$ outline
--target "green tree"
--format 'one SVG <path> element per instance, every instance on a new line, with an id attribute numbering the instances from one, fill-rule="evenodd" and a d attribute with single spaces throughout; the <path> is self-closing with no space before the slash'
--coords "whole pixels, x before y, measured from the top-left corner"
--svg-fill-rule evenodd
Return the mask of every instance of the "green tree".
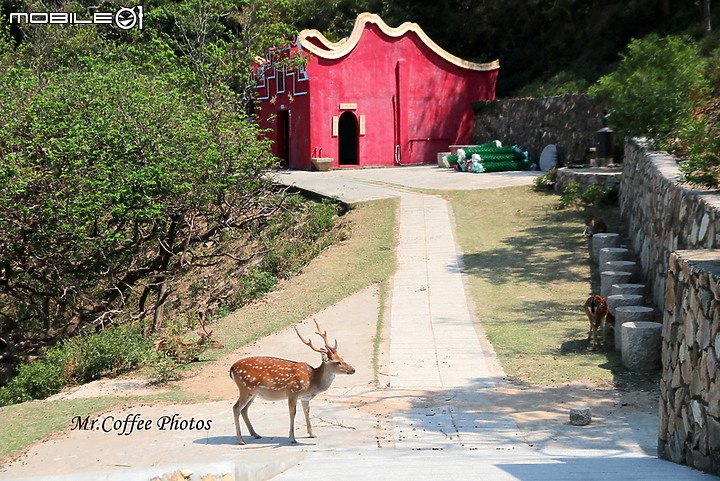
<path id="1" fill-rule="evenodd" d="M 102 327 L 123 316 L 142 317 L 162 303 L 164 283 L 180 266 L 192 261 L 193 246 L 225 235 L 277 208 L 270 196 L 270 185 L 262 174 L 275 163 L 266 144 L 258 140 L 258 129 L 230 104 L 222 109 L 217 99 L 209 104 L 203 95 L 191 93 L 163 79 L 144 74 L 121 62 L 113 61 L 80 70 L 63 69 L 39 75 L 31 69 L 17 67 L 6 71 L 0 83 L 0 153 L 0 227 L 0 315 L 2 332 L 38 331 L 50 336 L 71 332 L 82 326 Z"/>
<path id="2" fill-rule="evenodd" d="M 603 77 L 589 91 L 594 94 L 604 96 L 607 100 L 611 115 L 611 124 L 625 135 L 646 135 L 659 140 L 669 135 L 685 119 L 692 113 L 693 97 L 708 87 L 706 76 L 706 62 L 700 55 L 698 45 L 688 37 L 669 36 L 663 37 L 653 34 L 644 38 L 633 40 L 628 46 L 617 68 L 614 72 Z"/>

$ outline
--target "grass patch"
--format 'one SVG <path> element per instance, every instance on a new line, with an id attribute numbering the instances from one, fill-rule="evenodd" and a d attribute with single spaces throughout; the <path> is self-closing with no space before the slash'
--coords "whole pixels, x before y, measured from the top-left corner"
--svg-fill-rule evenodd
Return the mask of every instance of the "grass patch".
<path id="1" fill-rule="evenodd" d="M 68 427 L 75 416 L 85 416 L 107 410 L 117 405 L 143 401 L 164 401 L 177 403 L 190 401 L 195 398 L 177 390 L 154 395 L 118 398 L 114 397 L 99 397 L 82 399 L 58 401 L 36 401 L 17 404 L 0 408 L 0 422 L 5 433 L 12 433 L 12 435 L 0 436 L 0 464 L 14 456 L 34 443 Z"/>
<path id="2" fill-rule="evenodd" d="M 635 374 L 622 367 L 620 355 L 611 348 L 595 352 L 587 351 L 587 333 L 588 323 L 583 310 L 583 305 L 588 296 L 599 291 L 598 270 L 591 265 L 589 254 L 589 240 L 582 236 L 585 221 L 577 211 L 558 210 L 559 196 L 539 192 L 530 186 L 494 190 L 466 191 L 446 193 L 453 206 L 457 224 L 457 233 L 469 279 L 470 291 L 477 307 L 478 314 L 505 372 L 512 381 L 534 385 L 550 385 L 559 383 L 582 382 L 605 386 L 649 388 L 655 384 L 657 375 Z M 601 208 L 597 215 L 608 223 L 610 231 L 618 231 L 618 214 L 616 208 Z"/>
<path id="3" fill-rule="evenodd" d="M 387 287 L 387 281 L 395 270 L 394 248 L 395 244 L 395 223 L 398 199 L 388 199 L 365 203 L 346 214 L 351 233 L 348 238 L 324 251 L 303 268 L 301 275 L 283 281 L 277 286 L 278 290 L 255 303 L 237 310 L 212 326 L 214 335 L 224 343 L 225 349 L 204 352 L 203 359 L 213 360 L 228 352 L 301 320 L 351 295 L 369 285 L 377 283 Z"/>

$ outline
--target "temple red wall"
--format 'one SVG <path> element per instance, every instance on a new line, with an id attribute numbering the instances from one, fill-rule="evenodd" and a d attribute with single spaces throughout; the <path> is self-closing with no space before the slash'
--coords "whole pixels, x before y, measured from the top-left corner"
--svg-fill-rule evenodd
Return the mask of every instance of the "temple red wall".
<path id="1" fill-rule="evenodd" d="M 450 145 L 470 143 L 473 123 L 472 102 L 476 100 L 494 100 L 498 69 L 473 70 L 456 65 L 441 56 L 414 31 L 410 30 L 397 37 L 387 35 L 377 23 L 366 21 L 359 40 L 349 53 L 338 58 L 326 58 L 310 53 L 306 67 L 307 81 L 297 72 L 285 74 L 285 92 L 277 92 L 278 78 L 268 74 L 264 88 L 259 89 L 260 108 L 259 123 L 272 131 L 268 135 L 273 139 L 275 155 L 282 154 L 282 116 L 288 116 L 290 121 L 289 168 L 312 169 L 311 157 L 333 157 L 333 167 L 382 166 L 416 163 L 435 162 L 438 152 L 447 151 Z M 352 150 L 353 134 L 357 145 L 357 161 L 346 153 Z M 346 164 L 342 163 L 341 143 L 344 147 Z M 356 132 L 351 129 L 354 121 Z"/>

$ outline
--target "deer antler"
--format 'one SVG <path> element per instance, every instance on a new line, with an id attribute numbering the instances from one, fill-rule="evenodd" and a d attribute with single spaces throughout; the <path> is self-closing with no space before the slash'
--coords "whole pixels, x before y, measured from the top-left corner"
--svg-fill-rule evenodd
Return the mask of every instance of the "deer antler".
<path id="1" fill-rule="evenodd" d="M 335 346 L 331 347 L 328 339 L 326 331 L 320 332 L 321 328 L 315 319 L 313 319 L 316 325 L 317 329 L 316 333 L 322 338 L 325 344 L 325 348 L 317 348 L 309 341 L 302 337 L 297 328 L 298 327 L 294 327 L 296 332 L 301 341 L 312 349 L 317 352 L 328 354 L 337 352 L 337 339 L 335 342 Z"/>
<path id="2" fill-rule="evenodd" d="M 317 328 L 316 334 L 320 335 L 321 337 L 324 341 L 326 348 L 331 352 L 337 352 L 337 340 L 335 340 L 335 344 L 334 347 L 330 347 L 330 343 L 327 336 L 327 332 L 326 331 L 320 332 L 321 329 L 317 321 L 313 318 L 313 322 L 314 321 Z"/>
<path id="3" fill-rule="evenodd" d="M 205 333 L 209 339 L 212 335 L 213 330 L 209 331 L 208 331 L 204 323 L 204 317 L 205 317 L 204 313 L 198 311 L 197 315 L 200 325 L 202 329 Z"/>
<path id="4" fill-rule="evenodd" d="M 327 353 L 327 351 L 323 349 L 319 349 L 313 346 L 311 341 L 304 339 L 297 328 L 298 327 L 294 327 L 296 333 L 302 342 L 312 349 L 313 350 L 320 353 Z"/>

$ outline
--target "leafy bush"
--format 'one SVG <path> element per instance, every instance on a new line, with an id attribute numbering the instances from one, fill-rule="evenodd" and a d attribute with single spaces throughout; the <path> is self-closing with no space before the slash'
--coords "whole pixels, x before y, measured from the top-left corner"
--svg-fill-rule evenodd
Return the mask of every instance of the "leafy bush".
<path id="1" fill-rule="evenodd" d="M 700 54 L 698 45 L 688 37 L 676 36 L 659 37 L 656 33 L 640 39 L 631 40 L 615 71 L 599 79 L 598 83 L 589 90 L 591 94 L 600 95 L 607 99 L 611 124 L 624 135 L 647 136 L 657 139 L 665 138 L 685 119 L 691 114 L 694 96 L 708 87 L 708 82 L 705 76 L 707 63 Z"/>
<path id="2" fill-rule="evenodd" d="M 0 406 L 37 399 L 42 399 L 58 392 L 65 386 L 91 381 L 105 375 L 116 375 L 133 369 L 141 365 L 151 358 L 153 350 L 152 340 L 143 334 L 139 326 L 120 326 L 106 329 L 100 333 L 85 337 L 78 337 L 67 340 L 47 350 L 43 357 L 32 362 L 20 365 L 16 376 L 10 380 L 8 384 L 0 389 Z"/>
<path id="3" fill-rule="evenodd" d="M 565 70 L 554 75 L 548 79 L 542 79 L 524 86 L 514 94 L 518 97 L 546 97 L 564 94 L 583 93 L 587 91 L 590 85 L 588 81 L 582 78 L 577 77 L 572 73 Z"/>
<path id="4" fill-rule="evenodd" d="M 274 288 L 278 281 L 277 277 L 253 265 L 245 274 L 241 282 L 241 286 L 238 290 L 236 296 L 236 301 L 238 305 L 246 304 L 261 297 Z"/>
<path id="5" fill-rule="evenodd" d="M 616 191 L 613 189 L 600 187 L 596 184 L 591 184 L 583 192 L 579 183 L 574 182 L 568 185 L 560 196 L 560 208 L 572 208 L 578 210 L 594 210 L 601 205 L 607 205 L 613 203 L 616 198 Z"/>
<path id="6" fill-rule="evenodd" d="M 720 188 L 720 139 L 715 128 L 710 125 L 708 120 L 702 116 L 685 120 L 678 130 L 676 137 L 664 143 L 663 147 L 681 158 L 680 167 L 683 181 L 693 185 L 711 188 Z"/>
<path id="7" fill-rule="evenodd" d="M 78 360 L 73 377 L 77 382 L 89 382 L 104 376 L 112 376 L 132 370 L 145 362 L 149 352 L 153 349 L 149 338 L 143 335 L 140 326 L 132 327 L 120 327 L 110 328 L 97 334 L 88 336 L 84 338 L 75 338 L 67 342 L 78 352 Z"/>
<path id="8" fill-rule="evenodd" d="M 552 190 L 556 184 L 557 174 L 557 170 L 553 168 L 553 170 L 545 174 L 536 177 L 533 181 L 534 185 L 537 190 Z"/>

